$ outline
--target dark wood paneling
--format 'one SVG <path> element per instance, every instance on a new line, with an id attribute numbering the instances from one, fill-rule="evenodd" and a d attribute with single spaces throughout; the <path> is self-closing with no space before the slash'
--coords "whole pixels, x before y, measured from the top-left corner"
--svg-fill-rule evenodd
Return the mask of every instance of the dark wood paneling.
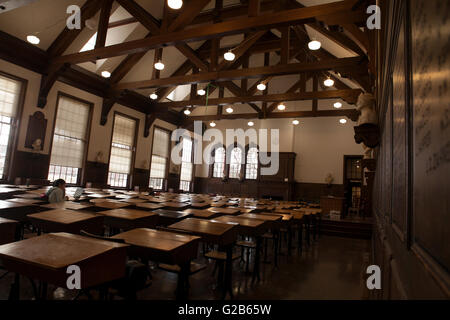
<path id="1" fill-rule="evenodd" d="M 315 183 L 295 183 L 295 198 L 304 200 L 309 201 L 319 201 L 322 196 L 344 197 L 344 185 L 340 184 L 339 185 L 335 184 L 328 186 L 327 184 Z"/>
<path id="2" fill-rule="evenodd" d="M 49 168 L 50 156 L 45 154 L 31 153 L 33 152 L 16 151 L 15 153 L 14 160 L 11 167 L 11 172 L 10 176 L 13 183 L 16 178 L 22 178 L 23 183 L 26 179 L 30 179 L 30 183 L 35 184 L 47 184 L 48 170 Z"/>
<path id="3" fill-rule="evenodd" d="M 132 185 L 133 188 L 137 186 L 139 186 L 140 190 L 144 190 L 148 188 L 149 184 L 149 180 L 150 170 L 146 169 L 135 168 L 133 172 Z"/>
<path id="4" fill-rule="evenodd" d="M 101 188 L 106 187 L 107 183 L 108 171 L 109 165 L 105 163 L 87 161 L 86 163 L 85 172 L 85 176 L 84 181 L 92 183 L 92 187 L 96 187 Z"/>

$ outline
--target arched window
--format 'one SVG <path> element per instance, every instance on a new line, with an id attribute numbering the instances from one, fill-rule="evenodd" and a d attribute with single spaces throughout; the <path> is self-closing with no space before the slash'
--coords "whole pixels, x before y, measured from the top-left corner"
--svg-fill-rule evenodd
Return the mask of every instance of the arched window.
<path id="1" fill-rule="evenodd" d="M 258 151 L 257 147 L 250 147 L 248 150 L 247 154 L 246 163 L 246 179 L 250 179 L 253 180 L 257 179 L 258 173 Z"/>
<path id="2" fill-rule="evenodd" d="M 215 150 L 214 156 L 213 171 L 213 177 L 216 178 L 222 178 L 224 177 L 225 159 L 225 149 L 224 147 L 220 147 L 216 149 Z"/>
<path id="3" fill-rule="evenodd" d="M 193 156 L 193 143 L 191 139 L 187 138 L 182 138 L 182 159 L 180 177 L 180 190 L 185 191 L 189 193 L 192 180 L 193 172 L 193 162 L 192 164 Z"/>
<path id="4" fill-rule="evenodd" d="M 231 152 L 230 160 L 229 177 L 230 178 L 238 179 L 240 176 L 242 160 L 242 152 L 241 148 L 237 147 L 234 147 Z"/>

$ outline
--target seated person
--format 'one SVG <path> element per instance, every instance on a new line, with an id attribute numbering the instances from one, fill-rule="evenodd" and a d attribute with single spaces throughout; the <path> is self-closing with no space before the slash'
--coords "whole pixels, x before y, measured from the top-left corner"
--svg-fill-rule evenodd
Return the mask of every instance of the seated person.
<path id="1" fill-rule="evenodd" d="M 47 197 L 49 202 L 51 203 L 55 203 L 62 202 L 66 200 L 65 192 L 66 182 L 62 179 L 58 179 L 53 182 L 53 187 L 48 190 L 46 194 L 46 198 Z"/>

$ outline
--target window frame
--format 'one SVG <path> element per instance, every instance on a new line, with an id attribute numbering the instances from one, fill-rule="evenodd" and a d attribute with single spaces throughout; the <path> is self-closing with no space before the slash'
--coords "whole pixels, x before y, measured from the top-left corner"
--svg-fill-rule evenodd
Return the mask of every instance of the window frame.
<path id="1" fill-rule="evenodd" d="M 245 167 L 246 154 L 245 149 L 236 142 L 232 143 L 234 144 L 229 145 L 227 149 L 226 150 L 226 165 L 227 169 L 226 171 L 227 173 L 226 178 L 229 179 L 241 181 L 245 180 Z M 240 166 L 240 168 L 239 177 L 235 178 L 231 178 L 230 175 L 231 160 L 231 156 L 232 152 L 235 148 L 237 148 L 241 149 L 241 155 L 244 154 L 244 161 L 241 161 Z M 242 179 L 240 177 L 243 172 L 244 174 L 244 175 Z M 227 159 L 229 160 L 227 164 Z"/>
<path id="2" fill-rule="evenodd" d="M 5 160 L 4 172 L 3 176 L 0 176 L 0 182 L 8 182 L 13 180 L 12 174 L 13 170 L 12 170 L 15 157 L 17 152 L 18 142 L 21 126 L 21 122 L 22 118 L 28 85 L 28 80 L 0 70 L 0 75 L 2 76 L 21 83 L 21 90 L 20 90 L 16 116 L 14 120 L 11 124 L 11 129 L 8 142 L 7 152 L 7 156 Z"/>
<path id="3" fill-rule="evenodd" d="M 259 145 L 253 144 L 247 144 L 245 148 L 245 157 L 244 170 L 245 168 L 244 175 L 244 179 L 250 181 L 259 181 L 260 179 L 260 172 L 261 166 L 260 162 L 259 155 L 260 150 Z M 248 179 L 247 176 L 247 161 L 248 155 L 250 148 L 256 148 L 258 152 L 257 163 L 258 164 L 257 171 L 257 175 L 255 179 Z"/>
<path id="4" fill-rule="evenodd" d="M 132 180 L 135 167 L 136 153 L 137 141 L 139 130 L 139 119 L 123 113 L 118 111 L 114 111 L 113 115 L 111 132 L 110 139 L 109 149 L 108 164 L 107 179 L 108 181 L 110 161 L 112 148 L 112 142 L 116 117 L 117 116 L 121 116 L 136 121 L 135 131 L 134 136 L 132 149 L 132 155 L 130 167 L 130 172 L 127 178 L 127 185 L 124 187 L 118 187 L 109 185 L 107 181 L 106 181 L 107 186 L 112 188 L 125 190 L 127 189 L 131 189 L 132 184 Z"/>
<path id="5" fill-rule="evenodd" d="M 165 173 L 165 177 L 163 183 L 163 187 L 161 191 L 167 191 L 168 180 L 170 165 L 170 159 L 171 143 L 171 139 L 172 131 L 169 129 L 156 125 L 153 126 L 152 141 L 149 164 L 150 164 L 149 169 L 149 183 L 148 183 L 150 186 L 150 182 L 151 176 L 150 178 L 153 153 L 154 139 L 155 133 L 155 129 L 161 130 L 167 132 L 169 135 L 169 142 L 167 148 L 168 153 L 168 157 L 165 159 L 167 160 Z M 158 188 L 157 191 L 160 191 Z"/>
<path id="6" fill-rule="evenodd" d="M 195 166 L 194 162 L 195 156 L 195 151 L 197 143 L 197 140 L 192 137 L 189 137 L 192 143 L 191 152 L 191 159 L 190 163 L 192 164 L 191 179 L 189 183 L 189 191 L 182 190 L 180 189 L 181 179 L 182 162 L 181 160 L 180 167 L 179 177 L 178 190 L 181 192 L 188 192 L 188 193 L 192 192 L 195 175 Z M 179 143 L 183 143 L 184 136 L 182 136 L 178 142 Z"/>
<path id="7" fill-rule="evenodd" d="M 228 174 L 227 161 L 227 150 L 224 144 L 221 144 L 219 143 L 214 146 L 212 151 L 211 151 L 210 155 L 213 160 L 209 167 L 208 177 L 210 178 L 219 180 L 227 178 Z M 220 149 L 218 148 L 223 148 L 225 152 L 224 171 L 224 177 L 220 178 L 218 177 L 214 177 L 214 173 L 215 155 L 216 149 Z"/>
<path id="8" fill-rule="evenodd" d="M 53 148 L 53 142 L 55 133 L 56 122 L 58 113 L 60 98 L 64 97 L 78 101 L 89 106 L 89 111 L 87 128 L 86 133 L 86 142 L 84 150 L 83 159 L 83 165 L 77 178 L 77 183 L 73 184 L 67 183 L 68 186 L 76 186 L 83 185 L 86 180 L 86 169 L 91 132 L 92 120 L 93 117 L 94 103 L 71 95 L 61 91 L 57 91 L 57 97 L 53 122 L 52 132 L 50 140 L 49 152 L 49 156 L 46 176 L 48 177 L 50 166 L 51 156 Z"/>

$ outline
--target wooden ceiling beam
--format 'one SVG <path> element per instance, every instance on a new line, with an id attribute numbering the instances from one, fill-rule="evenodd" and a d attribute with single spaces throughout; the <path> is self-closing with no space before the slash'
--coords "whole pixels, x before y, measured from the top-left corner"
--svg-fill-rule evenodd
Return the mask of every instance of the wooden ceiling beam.
<path id="1" fill-rule="evenodd" d="M 191 1 L 188 5 L 184 6 L 183 10 L 171 24 L 168 28 L 167 32 L 174 32 L 183 28 L 187 25 L 191 23 L 195 18 L 210 1 L 211 0 L 197 0 L 195 1 Z"/>
<path id="2" fill-rule="evenodd" d="M 113 4 L 113 0 L 103 0 L 103 1 L 100 12 L 100 16 L 98 24 L 98 28 L 95 47 L 96 49 L 99 48 L 105 47 L 106 39 L 108 30 L 108 26 L 111 13 L 112 6 Z"/>
<path id="3" fill-rule="evenodd" d="M 189 45 L 185 43 L 182 43 L 175 46 L 177 49 L 197 67 L 202 70 L 206 72 L 210 70 L 210 68 L 209 63 L 201 59 L 196 53 Z"/>
<path id="4" fill-rule="evenodd" d="M 132 0 L 117 0 L 118 3 L 127 11 L 133 16 L 145 27 L 154 35 L 160 34 L 161 23 L 155 18 L 146 10 L 134 1 Z"/>
<path id="5" fill-rule="evenodd" d="M 61 56 L 73 42 L 82 31 L 85 25 L 85 21 L 95 16 L 100 9 L 102 5 L 102 0 L 87 0 L 81 9 L 81 29 L 70 30 L 65 26 L 63 30 L 48 48 L 47 52 L 50 57 L 54 57 Z"/>
<path id="6" fill-rule="evenodd" d="M 174 45 L 181 42 L 205 40 L 230 35 L 248 32 L 250 30 L 267 30 L 271 28 L 279 26 L 292 25 L 311 22 L 316 16 L 326 14 L 331 14 L 349 10 L 349 5 L 354 2 L 351 0 L 344 1 L 302 8 L 282 11 L 274 13 L 240 19 L 213 24 L 206 28 L 203 26 L 195 27 L 180 31 L 176 31 L 165 34 L 158 35 L 145 39 L 136 40 L 78 53 L 65 55 L 55 59 L 55 63 L 79 63 L 144 51 L 170 45 Z"/>
<path id="7" fill-rule="evenodd" d="M 272 113 L 268 115 L 267 114 L 267 118 L 274 118 L 278 119 L 283 118 L 300 118 L 323 117 L 346 117 L 354 121 L 358 118 L 358 112 L 354 109 L 341 109 L 339 110 L 320 110 L 315 113 L 312 111 L 281 112 Z M 185 119 L 185 122 L 200 121 L 226 120 L 243 119 L 258 119 L 258 113 L 245 113 L 241 114 L 220 114 L 214 115 L 194 116 L 190 116 Z"/>
<path id="8" fill-rule="evenodd" d="M 208 105 L 230 104 L 258 102 L 278 102 L 295 101 L 319 99 L 325 99 L 340 98 L 349 103 L 350 104 L 355 104 L 359 95 L 362 91 L 358 89 L 351 89 L 347 90 L 332 90 L 312 92 L 274 94 L 263 95 L 247 96 L 240 96 L 208 99 Z M 188 106 L 206 106 L 206 98 L 201 98 L 197 98 L 192 100 L 165 102 L 156 104 L 158 108 L 178 108 Z"/>
<path id="9" fill-rule="evenodd" d="M 359 68 L 364 65 L 359 65 L 361 58 L 343 58 L 339 59 L 333 59 L 307 63 L 297 63 L 281 65 L 234 70 L 224 70 L 216 72 L 207 72 L 194 75 L 177 76 L 153 80 L 147 80 L 117 84 L 114 88 L 118 90 L 127 89 L 137 89 L 181 85 L 195 83 L 202 83 L 216 81 L 239 80 L 245 78 L 260 78 L 266 76 L 278 76 L 287 75 L 305 72 L 320 71 L 330 70 L 336 68 L 341 68 L 354 67 Z"/>

